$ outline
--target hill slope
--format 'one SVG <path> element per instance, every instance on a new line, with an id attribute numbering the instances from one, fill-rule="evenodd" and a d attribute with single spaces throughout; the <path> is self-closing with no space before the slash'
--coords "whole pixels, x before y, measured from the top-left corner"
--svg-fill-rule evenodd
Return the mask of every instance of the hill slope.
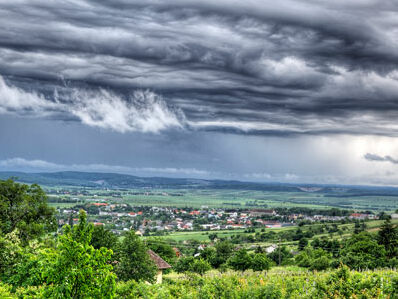
<path id="1" fill-rule="evenodd" d="M 50 172 L 36 173 L 14 172 L 0 172 L 0 179 L 6 179 L 13 177 L 18 181 L 30 184 L 35 183 L 48 186 L 74 186 L 98 188 L 136 188 L 191 189 L 223 189 L 246 190 L 274 191 L 291 192 L 302 192 L 321 193 L 331 197 L 374 196 L 398 196 L 398 188 L 390 187 L 358 186 L 328 185 L 304 184 L 272 183 L 259 183 L 235 181 L 194 179 L 185 178 L 145 177 L 141 177 L 125 174 L 65 171 L 63 172 Z"/>

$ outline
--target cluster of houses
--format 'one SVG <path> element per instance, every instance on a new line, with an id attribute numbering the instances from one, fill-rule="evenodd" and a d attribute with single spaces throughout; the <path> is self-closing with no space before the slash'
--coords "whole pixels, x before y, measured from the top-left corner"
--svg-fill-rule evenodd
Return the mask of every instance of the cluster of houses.
<path id="1" fill-rule="evenodd" d="M 85 209 L 93 221 L 95 225 L 110 225 L 117 230 L 128 230 L 133 228 L 143 233 L 148 230 L 153 231 L 200 230 L 211 230 L 232 229 L 247 228 L 255 225 L 269 227 L 280 227 L 284 225 L 292 225 L 288 223 L 285 224 L 277 220 L 265 220 L 260 218 L 266 216 L 271 217 L 278 216 L 275 210 L 270 210 L 260 209 L 247 211 L 216 209 L 210 209 L 206 207 L 199 209 L 188 209 L 165 207 L 151 207 L 146 209 L 130 211 L 130 206 L 126 204 L 109 204 L 105 202 L 94 202 L 86 205 Z M 59 225 L 62 226 L 72 219 L 74 224 L 78 222 L 78 208 L 60 209 Z M 97 208 L 95 215 L 90 213 L 90 206 Z M 162 220 L 159 219 L 158 215 L 163 215 Z"/>
<path id="2" fill-rule="evenodd" d="M 288 216 L 289 220 L 305 220 L 313 222 L 320 221 L 339 221 L 349 218 L 347 219 L 354 220 L 373 220 L 378 219 L 378 216 L 373 214 L 357 213 L 353 213 L 348 216 L 340 216 L 318 215 L 313 215 L 311 216 L 299 214 L 293 214 Z"/>
<path id="3" fill-rule="evenodd" d="M 105 225 L 110 228 L 116 233 L 120 233 L 127 230 L 134 229 L 143 234 L 147 232 L 166 232 L 186 230 L 186 231 L 197 230 L 208 230 L 243 229 L 251 227 L 279 228 L 285 226 L 290 226 L 300 221 L 304 220 L 313 222 L 322 221 L 338 221 L 344 219 L 358 220 L 377 219 L 374 214 L 353 213 L 348 216 L 307 215 L 301 214 L 280 215 L 273 209 L 254 209 L 250 210 L 232 209 L 210 209 L 204 206 L 199 209 L 167 207 L 132 207 L 128 204 L 120 203 L 94 202 L 89 202 L 83 207 L 88 213 L 91 220 L 97 225 Z M 77 215 L 79 207 L 67 209 L 60 209 L 59 224 L 61 226 L 72 221 L 77 224 L 78 219 Z"/>

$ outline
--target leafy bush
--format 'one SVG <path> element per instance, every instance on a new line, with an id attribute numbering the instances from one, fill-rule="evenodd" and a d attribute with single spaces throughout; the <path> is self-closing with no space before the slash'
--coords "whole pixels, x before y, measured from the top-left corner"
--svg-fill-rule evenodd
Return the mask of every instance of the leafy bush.
<path id="1" fill-rule="evenodd" d="M 291 298 L 302 298 L 306 299 L 319 298 L 395 298 L 398 294 L 398 273 L 391 270 L 358 272 L 352 270 L 345 266 L 337 270 L 330 272 L 315 273 L 309 272 L 295 272 L 269 273 L 265 275 L 248 272 L 228 273 L 203 277 L 192 275 L 184 279 L 166 279 L 162 285 L 151 285 L 133 282 L 119 283 L 116 292 L 117 298 L 218 298 L 280 298 L 284 299 Z"/>
<path id="2" fill-rule="evenodd" d="M 386 251 L 383 245 L 379 245 L 373 236 L 366 232 L 361 232 L 363 233 L 356 234 L 346 241 L 344 248 L 340 252 L 341 256 L 341 260 L 343 264 L 345 264 L 354 269 L 373 269 L 382 267 L 386 266 L 387 261 L 386 258 Z"/>
<path id="3" fill-rule="evenodd" d="M 389 270 L 383 270 L 359 272 L 350 270 L 346 265 L 336 270 L 329 272 L 318 272 L 277 270 L 266 275 L 248 271 L 244 273 L 240 272 L 230 272 L 223 274 L 203 276 L 191 274 L 184 278 L 173 279 L 165 278 L 164 283 L 151 285 L 143 281 L 139 282 L 132 280 L 124 282 L 120 281 L 116 284 L 115 298 L 187 298 L 197 299 L 202 298 L 273 298 L 277 299 L 300 298 L 307 299 L 320 298 L 398 298 L 398 272 Z M 46 286 L 38 287 L 19 288 L 15 294 L 11 292 L 11 287 L 0 283 L 0 298 L 44 298 Z M 85 294 L 80 298 L 96 298 L 89 294 Z"/>
<path id="4" fill-rule="evenodd" d="M 188 257 L 184 257 L 179 259 L 174 269 L 176 272 L 180 273 L 184 273 L 189 272 L 196 273 L 202 275 L 211 269 L 211 265 L 205 260 L 201 258 Z"/>
<path id="5" fill-rule="evenodd" d="M 330 259 L 326 256 L 322 256 L 318 258 L 314 259 L 310 267 L 311 270 L 316 270 L 320 271 L 321 270 L 325 270 L 329 268 L 330 266 Z"/>
<path id="6" fill-rule="evenodd" d="M 250 256 L 245 249 L 239 249 L 233 256 L 229 258 L 227 263 L 232 269 L 237 270 L 244 271 L 248 269 L 252 266 L 252 261 Z"/>
<path id="7" fill-rule="evenodd" d="M 210 270 L 211 268 L 210 264 L 206 261 L 200 258 L 199 259 L 195 259 L 191 265 L 190 266 L 190 271 L 194 273 L 196 273 L 202 275 L 206 272 Z"/>
<path id="8" fill-rule="evenodd" d="M 112 272 L 112 266 L 108 263 L 111 257 L 112 251 L 105 248 L 98 250 L 89 245 L 93 224 L 88 224 L 85 212 L 81 211 L 79 224 L 72 229 L 68 226 L 65 227 L 64 235 L 59 236 L 56 246 L 47 248 L 42 248 L 43 243 L 36 245 L 31 243 L 30 249 L 25 248 L 19 263 L 15 265 L 13 273 L 6 280 L 15 286 L 19 286 L 17 293 L 19 297 L 28 298 L 80 298 L 84 297 L 95 298 L 111 298 L 114 293 L 116 276 Z"/>
<path id="9" fill-rule="evenodd" d="M 115 275 L 112 271 L 112 267 L 109 263 L 112 253 L 112 251 L 105 248 L 95 249 L 89 244 L 91 238 L 92 224 L 87 223 L 85 211 L 81 211 L 79 224 L 71 230 L 67 225 L 64 235 L 60 237 L 59 244 L 54 252 L 49 251 L 43 264 L 46 266 L 42 268 L 42 275 L 47 285 L 43 292 L 43 297 L 50 298 L 80 298 L 84 297 L 91 298 L 112 298 L 115 290 Z"/>
<path id="10" fill-rule="evenodd" d="M 270 269 L 272 264 L 273 264 L 273 261 L 266 256 L 266 254 L 258 253 L 256 254 L 254 254 L 251 261 L 251 269 L 254 271 L 261 271 L 268 270 Z"/>
<path id="11" fill-rule="evenodd" d="M 295 261 L 298 266 L 303 267 L 309 268 L 312 270 L 325 270 L 329 268 L 330 266 L 330 262 L 331 258 L 330 254 L 325 251 L 322 249 L 315 249 L 315 250 L 308 248 L 307 248 L 295 257 Z"/>

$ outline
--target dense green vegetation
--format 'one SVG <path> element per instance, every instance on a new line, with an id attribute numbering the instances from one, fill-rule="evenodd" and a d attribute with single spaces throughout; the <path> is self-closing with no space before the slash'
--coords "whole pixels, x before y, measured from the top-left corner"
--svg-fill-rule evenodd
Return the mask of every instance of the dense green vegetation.
<path id="1" fill-rule="evenodd" d="M 123 298 L 271 298 L 346 298 L 398 298 L 398 277 L 397 272 L 389 270 L 379 271 L 368 271 L 362 272 L 350 271 L 346 266 L 334 271 L 319 273 L 287 271 L 270 273 L 254 274 L 249 271 L 244 273 L 228 272 L 224 274 L 210 275 L 204 277 L 192 276 L 180 279 L 167 279 L 163 285 L 149 285 L 132 281 L 125 283 L 117 284 L 116 296 Z"/>
<path id="2" fill-rule="evenodd" d="M 29 186 L 24 184 L 16 184 L 11 180 L 0 181 L 0 229 L 2 233 L 6 234 L 17 230 L 20 238 L 26 242 L 31 239 L 39 236 L 43 234 L 45 230 L 49 231 L 56 230 L 54 213 L 54 209 L 48 207 L 47 202 L 47 197 L 41 188 L 37 185 L 33 185 Z"/>
<path id="3" fill-rule="evenodd" d="M 350 271 L 346 266 L 336 270 L 328 272 L 305 272 L 289 271 L 254 274 L 250 271 L 239 273 L 229 271 L 224 274 L 219 274 L 202 276 L 190 275 L 185 277 L 173 279 L 166 278 L 162 285 L 151 285 L 144 282 L 137 282 L 133 280 L 117 283 L 114 298 L 226 298 L 268 298 L 272 299 L 287 298 L 382 298 L 398 298 L 398 276 L 396 271 L 388 270 L 364 271 Z M 24 289 L 18 289 L 16 293 L 12 292 L 9 286 L 0 283 L 0 298 L 18 298 L 41 295 L 44 287 Z M 104 296 L 90 298 L 108 298 Z"/>
<path id="4" fill-rule="evenodd" d="M 198 243 L 181 243 L 180 248 L 185 255 L 177 257 L 174 243 L 159 237 L 140 238 L 133 230 L 127 231 L 120 239 L 104 227 L 96 227 L 88 221 L 86 212 L 81 209 L 78 224 L 66 225 L 55 234 L 53 225 L 54 211 L 47 206 L 46 195 L 39 186 L 28 186 L 9 180 L 0 182 L 0 203 L 6 212 L 0 213 L 0 298 L 202 298 L 380 298 L 398 298 L 398 274 L 396 270 L 398 266 L 398 227 L 386 216 L 383 221 L 364 223 L 340 223 L 351 228 L 338 235 L 339 227 L 336 223 L 310 224 L 279 230 L 276 239 L 286 239 L 272 252 L 267 254 L 262 246 L 248 249 L 240 236 L 236 243 L 236 237 L 220 238 L 215 234 L 206 236 L 209 241 L 203 246 Z M 168 274 L 163 285 L 149 284 L 155 282 L 156 266 L 147 253 L 150 248 L 173 266 L 173 273 Z M 252 229 L 242 233 L 261 240 L 266 233 Z M 298 266 L 298 272 L 279 267 L 279 272 L 271 270 L 277 266 Z M 175 272 L 184 273 L 180 277 L 173 276 Z M 272 234 L 266 237 L 275 240 Z"/>

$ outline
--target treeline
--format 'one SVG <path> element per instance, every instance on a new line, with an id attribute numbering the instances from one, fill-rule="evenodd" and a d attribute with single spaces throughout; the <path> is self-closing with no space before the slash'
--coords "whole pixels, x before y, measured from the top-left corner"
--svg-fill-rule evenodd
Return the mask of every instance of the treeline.
<path id="1" fill-rule="evenodd" d="M 295 207 L 287 208 L 281 207 L 279 208 L 275 208 L 275 210 L 279 215 L 283 215 L 300 214 L 310 216 L 318 215 L 331 216 L 348 216 L 355 211 L 351 210 L 348 210 L 335 208 L 325 209 L 317 209 L 302 207 Z M 371 214 L 372 212 L 368 211 L 370 212 L 365 212 Z"/>
<path id="2" fill-rule="evenodd" d="M 317 235 L 324 234 L 329 234 L 329 236 L 335 234 L 340 236 L 348 232 L 349 228 L 346 226 L 340 225 L 337 223 L 317 223 L 304 226 L 304 222 L 300 222 L 297 229 L 284 230 L 277 232 L 273 230 L 268 230 L 264 228 L 256 231 L 254 227 L 246 229 L 243 234 L 241 233 L 235 234 L 228 238 L 222 237 L 221 234 L 219 238 L 217 233 L 209 234 L 209 239 L 213 240 L 217 238 L 221 240 L 228 240 L 235 244 L 255 243 L 266 242 L 279 242 L 279 240 L 288 241 L 298 241 L 304 238 L 310 239 Z M 367 226 L 365 221 L 360 221 L 354 220 L 354 232 L 360 232 L 365 230 Z M 344 223 L 349 222 L 344 220 Z"/>

